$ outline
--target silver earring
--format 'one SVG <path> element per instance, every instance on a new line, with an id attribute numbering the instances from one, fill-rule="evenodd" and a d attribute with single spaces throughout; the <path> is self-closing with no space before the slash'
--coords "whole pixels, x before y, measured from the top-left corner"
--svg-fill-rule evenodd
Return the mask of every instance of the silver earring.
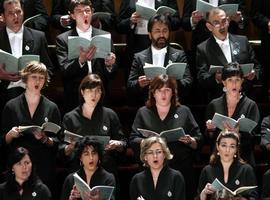
<path id="1" fill-rule="evenodd" d="M 223 92 L 227 93 L 225 92 L 227 92 L 227 88 L 225 87 L 223 87 Z"/>

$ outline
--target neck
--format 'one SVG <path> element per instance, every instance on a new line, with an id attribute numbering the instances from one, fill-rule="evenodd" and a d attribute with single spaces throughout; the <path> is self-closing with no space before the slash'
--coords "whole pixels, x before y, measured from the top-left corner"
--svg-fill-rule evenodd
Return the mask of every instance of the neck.
<path id="1" fill-rule="evenodd" d="M 227 161 L 225 161 L 221 160 L 222 165 L 224 169 L 228 169 L 231 165 L 233 162 L 233 160 Z"/>
<path id="2" fill-rule="evenodd" d="M 160 173 L 160 171 L 161 171 L 163 166 L 160 168 L 156 169 L 150 168 L 150 169 L 153 179 L 158 179 L 158 177 Z"/>
<path id="3" fill-rule="evenodd" d="M 16 176 L 15 179 L 16 181 L 21 187 L 25 181 L 17 178 Z"/>
<path id="4" fill-rule="evenodd" d="M 158 110 L 158 111 L 165 112 L 167 111 L 168 112 L 171 106 L 171 104 L 167 105 L 162 105 L 156 104 L 156 106 Z"/>
<path id="5" fill-rule="evenodd" d="M 241 95 L 239 92 L 238 94 L 234 95 L 231 95 L 227 94 L 226 96 L 228 104 L 229 103 L 238 103 L 240 99 Z"/>
<path id="6" fill-rule="evenodd" d="M 85 27 L 81 27 L 77 26 L 77 28 L 83 32 L 84 32 L 88 31 L 91 25 L 90 24 L 87 28 Z"/>
<path id="7" fill-rule="evenodd" d="M 87 183 L 89 184 L 92 176 L 96 170 L 97 168 L 98 167 L 94 168 L 95 169 L 91 170 L 84 168 L 84 169 L 86 176 Z"/>
<path id="8" fill-rule="evenodd" d="M 25 95 L 27 99 L 28 100 L 29 100 L 33 101 L 39 99 L 41 95 L 40 92 L 31 92 L 28 90 L 25 91 Z"/>

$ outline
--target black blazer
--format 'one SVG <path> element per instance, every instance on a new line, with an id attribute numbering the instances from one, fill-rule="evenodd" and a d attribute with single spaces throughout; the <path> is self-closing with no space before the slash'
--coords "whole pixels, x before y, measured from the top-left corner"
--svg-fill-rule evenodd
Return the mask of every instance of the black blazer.
<path id="1" fill-rule="evenodd" d="M 117 29 L 119 33 L 127 35 L 126 40 L 127 38 L 127 52 L 130 60 L 131 62 L 135 52 L 136 53 L 139 52 L 145 49 L 150 45 L 150 41 L 148 35 L 138 35 L 134 33 L 135 27 L 131 27 L 130 24 L 130 18 L 132 14 L 136 11 L 135 0 L 123 0 L 121 4 L 121 6 L 117 24 Z M 182 23 L 180 18 L 176 0 L 155 0 L 155 8 L 157 8 L 161 6 L 167 6 L 172 8 L 178 11 L 175 15 L 171 17 L 171 24 L 172 30 L 176 30 L 180 27 Z"/>
<path id="2" fill-rule="evenodd" d="M 68 36 L 79 36 L 75 28 L 57 36 L 56 41 L 56 53 L 60 69 L 61 69 L 63 78 L 65 101 L 72 101 L 71 106 L 68 110 L 70 110 L 78 106 L 78 91 L 79 85 L 81 81 L 88 73 L 88 66 L 87 62 L 81 67 L 79 63 L 78 58 L 70 60 L 68 58 Z M 96 58 L 98 59 L 92 59 L 92 73 L 95 73 L 99 75 L 103 81 L 105 88 L 108 84 L 109 79 L 111 78 L 116 70 L 116 64 L 114 64 L 111 71 L 108 71 L 105 66 L 104 59 Z M 92 28 L 92 37 L 96 35 L 103 34 L 107 34 L 109 33 L 95 28 Z M 112 52 L 114 52 L 113 43 L 112 46 Z"/>
<path id="3" fill-rule="evenodd" d="M 196 59 L 197 76 L 200 86 L 208 91 L 210 100 L 216 98 L 222 94 L 222 89 L 223 85 L 217 83 L 215 79 L 215 75 L 208 72 L 210 65 L 224 66 L 228 63 L 221 49 L 212 35 L 209 39 L 197 46 Z M 252 85 L 260 79 L 261 73 L 261 66 L 256 58 L 255 53 L 250 45 L 246 36 L 244 36 L 229 34 L 229 38 L 231 51 L 232 55 L 232 61 L 237 62 L 241 64 L 250 63 L 254 63 L 254 69 L 256 73 L 256 78 L 252 81 L 245 80 L 243 84 L 243 90 L 247 92 L 250 90 Z"/>
<path id="4" fill-rule="evenodd" d="M 144 67 L 145 63 L 149 63 L 151 64 L 153 63 L 152 58 L 152 54 L 151 47 L 150 47 L 146 49 L 136 54 L 135 54 L 128 80 L 127 86 L 128 88 L 131 93 L 132 97 L 136 97 L 136 101 L 141 103 L 139 105 L 143 105 L 145 99 L 146 99 L 148 91 L 147 86 L 143 89 L 139 87 L 138 81 L 138 77 L 144 75 L 143 65 Z M 174 62 L 182 62 L 187 63 L 186 55 L 185 55 L 184 51 L 180 50 L 178 50 L 169 46 L 168 48 L 167 46 L 167 52 L 165 56 L 164 65 L 165 66 L 169 64 L 169 61 Z M 184 78 L 179 81 L 178 80 L 178 85 L 180 92 L 180 94 L 186 92 L 183 90 L 186 90 L 191 86 L 193 78 L 192 78 L 189 67 L 188 63 L 183 77 Z"/>
<path id="5" fill-rule="evenodd" d="M 190 22 L 190 18 L 192 14 L 192 12 L 196 10 L 196 4 L 197 0 L 185 0 L 184 4 L 183 15 L 183 20 L 182 24 L 184 29 L 188 31 L 192 31 L 192 46 L 194 50 L 196 50 L 196 46 L 210 37 L 211 33 L 210 32 L 205 25 L 206 23 L 205 19 L 202 19 L 196 26 L 194 30 L 193 31 Z M 243 0 L 219 0 L 219 1 L 218 5 L 227 4 L 239 4 L 239 11 L 241 11 L 243 16 L 245 16 L 245 1 Z M 237 33 L 238 29 L 238 24 L 235 22 L 231 21 L 229 28 L 229 32 L 234 34 Z M 205 0 L 203 1 L 209 2 L 209 0 Z"/>
<path id="6" fill-rule="evenodd" d="M 22 54 L 24 55 L 31 54 L 35 54 L 40 56 L 40 61 L 45 64 L 51 75 L 52 73 L 54 68 L 50 59 L 48 52 L 47 41 L 44 33 L 30 28 L 24 27 L 23 35 L 23 39 Z M 11 51 L 11 47 L 9 41 L 8 35 L 6 31 L 6 27 L 5 29 L 0 30 L 0 41 L 1 39 L 0 45 L 0 49 L 9 53 L 13 53 Z M 0 84 L 0 90 L 2 89 L 4 92 L 9 83 L 9 81 L 2 81 Z"/>

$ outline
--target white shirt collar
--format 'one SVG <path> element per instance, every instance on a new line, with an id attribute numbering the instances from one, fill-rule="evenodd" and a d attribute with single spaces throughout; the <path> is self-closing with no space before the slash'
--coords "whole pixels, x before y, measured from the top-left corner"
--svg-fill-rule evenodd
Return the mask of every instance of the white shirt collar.
<path id="1" fill-rule="evenodd" d="M 91 38 L 92 36 L 92 26 L 90 26 L 88 30 L 84 31 L 80 30 L 77 26 L 76 29 L 76 30 L 79 36 L 82 37 L 87 37 Z"/>
<path id="2" fill-rule="evenodd" d="M 156 54 L 166 54 L 167 52 L 167 46 L 161 49 L 156 49 L 152 44 L 151 46 L 152 53 L 153 55 Z"/>
<path id="3" fill-rule="evenodd" d="M 6 28 L 6 29 L 8 36 L 15 35 L 18 37 L 21 37 L 22 39 L 23 33 L 23 29 L 24 31 L 23 25 L 20 30 L 17 32 L 12 31 L 12 30 L 7 27 Z"/>
<path id="4" fill-rule="evenodd" d="M 224 41 L 219 39 L 213 35 L 215 39 L 219 46 L 222 44 L 229 45 L 229 35 L 228 33 Z"/>

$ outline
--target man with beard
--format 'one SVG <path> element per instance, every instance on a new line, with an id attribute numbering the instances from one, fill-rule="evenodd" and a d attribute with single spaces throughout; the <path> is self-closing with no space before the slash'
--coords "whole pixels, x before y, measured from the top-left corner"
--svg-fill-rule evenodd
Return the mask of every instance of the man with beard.
<path id="1" fill-rule="evenodd" d="M 143 67 L 146 63 L 164 67 L 171 63 L 180 62 L 187 63 L 186 54 L 181 50 L 175 49 L 169 46 L 169 37 L 171 28 L 170 21 L 168 17 L 163 15 L 155 15 L 149 20 L 148 25 L 148 34 L 151 41 L 151 46 L 144 50 L 135 54 L 128 80 L 127 87 L 129 93 L 129 97 L 132 104 L 139 106 L 144 105 L 148 92 L 148 87 L 151 80 L 145 76 L 144 72 Z M 187 65 L 183 78 L 180 80 L 178 80 L 178 87 L 180 91 L 180 100 L 188 94 L 188 90 L 191 86 L 192 80 L 190 73 L 189 65 Z"/>
<path id="2" fill-rule="evenodd" d="M 253 85 L 258 83 L 261 73 L 261 66 L 255 57 L 255 53 L 250 45 L 246 36 L 234 35 L 228 33 L 228 28 L 229 22 L 225 12 L 218 8 L 214 8 L 208 13 L 207 18 L 206 26 L 213 35 L 208 39 L 197 46 L 196 58 L 197 76 L 200 89 L 202 89 L 203 93 L 208 93 L 202 96 L 207 97 L 206 101 L 210 102 L 209 101 L 222 95 L 222 89 L 223 87 L 221 77 L 221 71 L 217 70 L 214 74 L 209 72 L 210 65 L 219 66 L 225 66 L 229 63 L 233 62 L 237 62 L 240 64 L 254 63 L 254 69 L 244 76 L 245 80 L 244 81 L 242 90 L 248 95 L 253 95 L 251 92 Z"/>

